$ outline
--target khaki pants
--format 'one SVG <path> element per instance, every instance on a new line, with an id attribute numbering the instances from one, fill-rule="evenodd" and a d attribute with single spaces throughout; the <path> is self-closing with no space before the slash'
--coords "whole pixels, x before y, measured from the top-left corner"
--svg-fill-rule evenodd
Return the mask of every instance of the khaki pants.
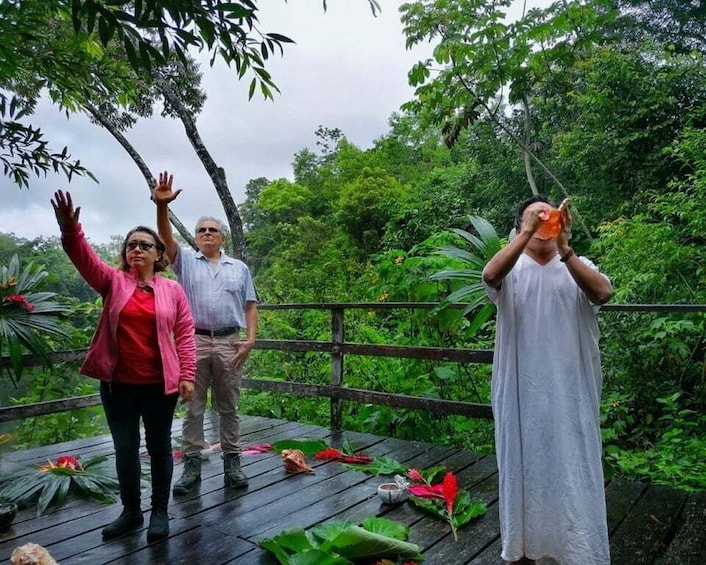
<path id="1" fill-rule="evenodd" d="M 236 333 L 230 336 L 214 337 L 196 335 L 197 360 L 195 390 L 190 401 L 186 403 L 186 415 L 183 422 L 182 433 L 182 450 L 185 455 L 194 455 L 210 446 L 204 439 L 203 425 L 208 391 L 212 385 L 215 405 L 220 421 L 220 440 L 223 453 L 239 453 L 238 443 L 240 436 L 240 421 L 238 410 L 241 380 L 241 371 L 236 370 L 230 362 L 230 358 L 235 354 L 240 337 Z"/>

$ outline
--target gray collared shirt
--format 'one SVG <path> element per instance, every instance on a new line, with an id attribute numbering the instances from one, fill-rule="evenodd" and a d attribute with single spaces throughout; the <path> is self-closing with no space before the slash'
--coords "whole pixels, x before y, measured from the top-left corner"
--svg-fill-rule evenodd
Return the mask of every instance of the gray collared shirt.
<path id="1" fill-rule="evenodd" d="M 193 315 L 195 327 L 202 329 L 217 329 L 234 326 L 247 328 L 244 310 L 246 302 L 257 302 L 257 296 L 249 269 L 244 262 L 228 256 L 221 251 L 219 264 L 212 264 L 202 253 L 186 247 L 180 247 L 172 267 L 185 291 Z"/>

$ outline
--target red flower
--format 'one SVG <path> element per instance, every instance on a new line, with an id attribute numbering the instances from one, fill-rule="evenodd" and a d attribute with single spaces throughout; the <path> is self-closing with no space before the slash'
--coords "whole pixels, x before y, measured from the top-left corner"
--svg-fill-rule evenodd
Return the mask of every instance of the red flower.
<path id="1" fill-rule="evenodd" d="M 347 455 L 335 448 L 329 448 L 319 452 L 315 455 L 315 459 L 319 460 L 330 459 L 336 460 L 342 462 L 342 463 L 366 465 L 372 462 L 373 458 L 370 456 L 365 454 L 353 455 Z"/>
<path id="2" fill-rule="evenodd" d="M 39 470 L 43 472 L 52 472 L 56 469 L 69 469 L 73 471 L 83 471 L 82 465 L 76 457 L 69 455 L 65 455 L 57 458 L 56 462 L 49 461 L 46 465 L 38 465 Z"/>
<path id="3" fill-rule="evenodd" d="M 328 448 L 316 453 L 315 458 L 316 460 L 333 459 L 337 459 L 345 456 L 340 450 L 333 448 Z"/>
<path id="4" fill-rule="evenodd" d="M 456 497 L 458 494 L 458 486 L 456 477 L 452 472 L 448 472 L 444 477 L 442 484 L 441 483 L 443 497 L 445 501 L 447 510 L 450 517 L 452 514 L 453 508 Z"/>
<path id="5" fill-rule="evenodd" d="M 407 471 L 409 478 L 415 481 L 421 482 L 425 482 L 424 479 L 421 474 L 417 469 L 411 468 Z"/>
<path id="6" fill-rule="evenodd" d="M 26 297 L 22 295 L 14 293 L 9 295 L 4 298 L 3 300 L 11 303 L 15 303 L 19 304 L 24 307 L 27 312 L 32 312 L 35 308 L 35 306 L 27 301 Z"/>
<path id="7" fill-rule="evenodd" d="M 80 469 L 81 467 L 80 463 L 76 457 L 69 455 L 65 455 L 57 458 L 56 462 L 56 466 L 60 468 L 68 468 L 74 470 Z"/>

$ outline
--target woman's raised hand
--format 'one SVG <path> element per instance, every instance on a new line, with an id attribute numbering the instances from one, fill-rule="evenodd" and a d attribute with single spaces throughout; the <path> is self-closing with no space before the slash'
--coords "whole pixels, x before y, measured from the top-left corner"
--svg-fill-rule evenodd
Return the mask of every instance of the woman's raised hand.
<path id="1" fill-rule="evenodd" d="M 64 193 L 61 189 L 54 193 L 54 198 L 51 202 L 59 226 L 62 232 L 70 231 L 75 228 L 79 221 L 80 207 L 78 207 L 74 210 L 72 199 L 69 192 Z"/>

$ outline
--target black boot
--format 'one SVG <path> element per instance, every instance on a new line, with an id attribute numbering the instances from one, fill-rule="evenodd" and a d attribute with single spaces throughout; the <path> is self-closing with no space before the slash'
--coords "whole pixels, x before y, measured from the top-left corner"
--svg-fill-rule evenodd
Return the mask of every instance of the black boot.
<path id="1" fill-rule="evenodd" d="M 201 458 L 198 455 L 194 456 L 184 456 L 184 469 L 181 477 L 175 484 L 173 488 L 174 495 L 182 495 L 189 494 L 193 489 L 201 480 Z"/>
<path id="2" fill-rule="evenodd" d="M 242 470 L 240 456 L 238 453 L 228 453 L 224 455 L 224 483 L 226 487 L 241 488 L 248 486 L 248 478 Z"/>
<path id="3" fill-rule="evenodd" d="M 104 539 L 109 539 L 121 536 L 138 529 L 143 525 L 144 521 L 143 515 L 139 507 L 124 507 L 122 512 L 118 518 L 105 527 L 102 531 L 102 535 Z"/>
<path id="4" fill-rule="evenodd" d="M 169 516 L 166 508 L 154 508 L 153 506 L 147 536 L 147 540 L 149 543 L 168 537 L 169 533 Z"/>

